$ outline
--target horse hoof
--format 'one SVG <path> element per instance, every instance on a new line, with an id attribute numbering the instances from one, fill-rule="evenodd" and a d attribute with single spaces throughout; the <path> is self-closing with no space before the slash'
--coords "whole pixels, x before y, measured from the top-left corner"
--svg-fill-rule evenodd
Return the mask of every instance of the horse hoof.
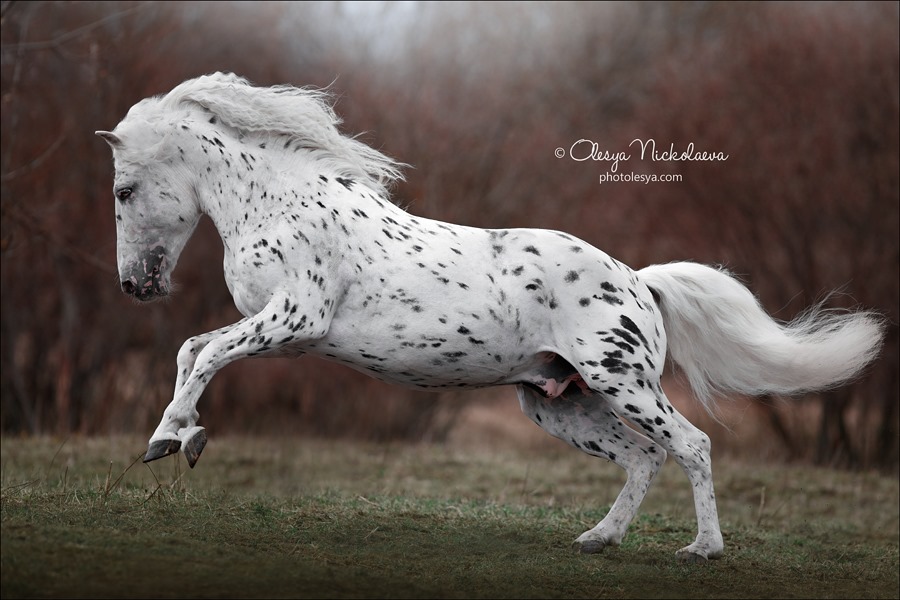
<path id="1" fill-rule="evenodd" d="M 680 551 L 676 553 L 677 560 L 683 564 L 705 564 L 708 562 L 708 558 L 700 554 L 688 551 Z"/>
<path id="2" fill-rule="evenodd" d="M 181 446 L 181 442 L 179 440 L 164 439 L 153 442 L 151 442 L 145 455 L 142 462 L 147 463 L 178 452 Z"/>
<path id="3" fill-rule="evenodd" d="M 197 461 L 207 442 L 207 436 L 204 428 L 198 428 L 198 430 L 185 444 L 184 453 L 190 467 L 193 468 Z"/>
<path id="4" fill-rule="evenodd" d="M 594 554 L 601 553 L 607 545 L 600 540 L 587 540 L 582 542 L 575 541 L 572 546 L 575 551 L 582 554 Z"/>

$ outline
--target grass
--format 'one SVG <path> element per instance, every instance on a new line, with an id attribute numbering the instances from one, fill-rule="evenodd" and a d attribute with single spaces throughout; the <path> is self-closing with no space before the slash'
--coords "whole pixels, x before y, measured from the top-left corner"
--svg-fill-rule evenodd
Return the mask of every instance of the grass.
<path id="1" fill-rule="evenodd" d="M 187 471 L 182 457 L 128 467 L 143 450 L 144 441 L 136 438 L 70 439 L 2 439 L 2 597 L 283 597 L 736 598 L 741 597 L 898 598 L 898 480 L 865 473 L 849 473 L 799 467 L 717 464 L 716 483 L 726 547 L 726 557 L 702 566 L 680 565 L 673 552 L 691 541 L 696 531 L 688 481 L 673 463 L 663 469 L 622 547 L 589 557 L 570 551 L 572 539 L 601 519 L 624 482 L 623 474 L 613 466 L 562 447 L 521 452 L 499 449 L 308 440 L 212 438 L 196 469 Z"/>

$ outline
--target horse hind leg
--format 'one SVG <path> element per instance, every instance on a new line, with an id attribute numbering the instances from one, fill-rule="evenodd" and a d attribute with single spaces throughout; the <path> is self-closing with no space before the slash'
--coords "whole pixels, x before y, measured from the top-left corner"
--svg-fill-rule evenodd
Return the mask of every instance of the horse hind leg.
<path id="1" fill-rule="evenodd" d="M 678 551 L 675 555 L 683 562 L 697 563 L 722 557 L 724 545 L 719 524 L 711 468 L 711 445 L 708 437 L 674 409 L 657 382 L 638 389 L 632 389 L 634 393 L 611 399 L 616 411 L 666 450 L 684 470 L 692 486 L 698 527 L 698 533 L 694 542 Z"/>
<path id="2" fill-rule="evenodd" d="M 675 553 L 683 562 L 704 562 L 709 559 L 718 559 L 724 554 L 724 542 L 720 529 L 715 498 L 711 467 L 711 443 L 709 437 L 673 408 L 671 413 L 681 427 L 686 448 L 693 452 L 694 460 L 679 461 L 692 483 L 699 531 L 695 542 Z M 694 471 L 688 471 L 693 467 Z"/>
<path id="3" fill-rule="evenodd" d="M 608 546 L 619 546 L 655 476 L 666 459 L 666 451 L 660 446 L 623 423 L 599 394 L 586 395 L 571 387 L 563 396 L 549 400 L 531 388 L 517 386 L 522 411 L 548 433 L 591 455 L 610 460 L 625 470 L 627 475 L 626 483 L 608 513 L 596 526 L 580 535 L 572 546 L 583 553 L 598 553 Z"/>

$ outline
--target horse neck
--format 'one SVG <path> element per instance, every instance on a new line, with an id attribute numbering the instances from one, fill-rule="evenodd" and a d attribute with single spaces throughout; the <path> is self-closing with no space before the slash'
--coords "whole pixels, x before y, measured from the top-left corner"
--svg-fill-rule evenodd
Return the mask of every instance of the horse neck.
<path id="1" fill-rule="evenodd" d="M 267 150 L 265 142 L 256 142 L 239 139 L 220 131 L 210 126 L 205 126 L 192 133 L 198 147 L 196 155 L 197 159 L 192 168 L 197 179 L 196 188 L 201 211 L 212 219 L 227 249 L 230 239 L 249 226 L 255 226 L 264 212 L 264 208 L 280 190 L 273 188 L 273 183 L 284 179 L 277 174 L 282 164 L 273 158 Z"/>
<path id="2" fill-rule="evenodd" d="M 210 217 L 217 228 L 226 250 L 230 250 L 230 240 L 270 227 L 272 217 L 282 212 L 291 202 L 316 204 L 316 190 L 320 189 L 322 176 L 334 181 L 335 175 L 320 168 L 304 151 L 288 153 L 284 152 L 285 140 L 277 138 L 263 139 L 251 138 L 239 139 L 209 130 L 196 136 L 201 146 L 199 159 L 194 167 L 198 181 L 197 188 L 201 211 Z M 357 193 L 342 195 L 341 204 L 347 210 L 357 207 L 350 204 L 373 208 L 374 201 Z M 380 199 L 378 210 L 390 213 L 406 214 L 388 201 Z"/>

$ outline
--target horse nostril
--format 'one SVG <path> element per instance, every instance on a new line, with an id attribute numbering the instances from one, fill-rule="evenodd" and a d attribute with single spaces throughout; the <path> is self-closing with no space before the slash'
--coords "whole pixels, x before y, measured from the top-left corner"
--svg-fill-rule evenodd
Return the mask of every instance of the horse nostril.
<path id="1" fill-rule="evenodd" d="M 123 292 L 128 295 L 134 295 L 136 291 L 136 287 L 134 283 L 130 280 L 126 280 L 121 282 L 121 287 Z"/>

